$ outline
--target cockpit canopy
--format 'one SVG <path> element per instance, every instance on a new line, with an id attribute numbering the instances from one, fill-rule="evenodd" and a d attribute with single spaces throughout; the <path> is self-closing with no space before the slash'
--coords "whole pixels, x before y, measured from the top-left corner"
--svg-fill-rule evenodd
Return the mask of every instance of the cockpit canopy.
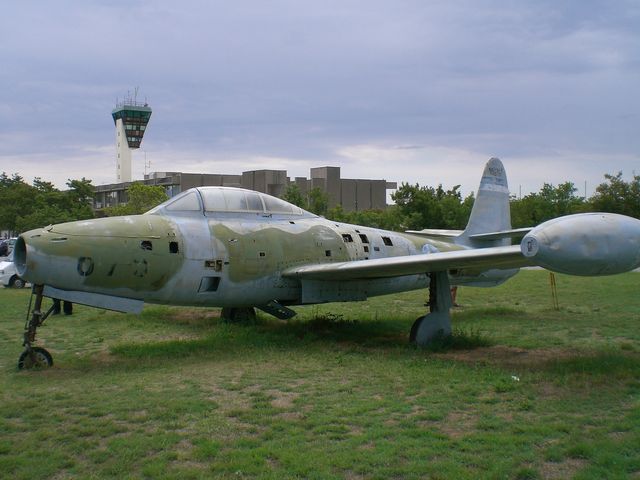
<path id="1" fill-rule="evenodd" d="M 196 187 L 188 190 L 170 199 L 146 213 L 152 214 L 164 211 L 168 213 L 191 212 L 251 213 L 268 215 L 273 214 L 283 215 L 310 216 L 314 215 L 284 200 L 262 193 L 250 190 L 230 187 Z"/>

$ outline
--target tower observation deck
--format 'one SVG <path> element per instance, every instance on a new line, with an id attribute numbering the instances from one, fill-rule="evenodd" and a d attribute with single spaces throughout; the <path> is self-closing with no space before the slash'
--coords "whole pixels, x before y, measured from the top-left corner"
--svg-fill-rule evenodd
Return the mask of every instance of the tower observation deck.
<path id="1" fill-rule="evenodd" d="M 133 99 L 128 98 L 121 102 L 116 102 L 116 107 L 112 111 L 112 116 L 115 124 L 116 130 L 117 166 L 117 178 L 118 182 L 130 182 L 132 179 L 131 150 L 139 148 L 145 133 L 152 111 L 146 102 L 141 104 Z"/>

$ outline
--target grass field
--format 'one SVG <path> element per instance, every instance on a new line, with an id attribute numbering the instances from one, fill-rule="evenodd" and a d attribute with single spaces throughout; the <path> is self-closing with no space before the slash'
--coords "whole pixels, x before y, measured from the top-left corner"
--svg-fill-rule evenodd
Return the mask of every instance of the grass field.
<path id="1" fill-rule="evenodd" d="M 53 317 L 38 331 L 39 344 L 51 350 L 55 364 L 50 370 L 19 372 L 16 368 L 29 291 L 0 290 L 0 478 L 345 478 L 524 479 L 547 478 L 640 478 L 640 272 L 600 279 L 557 276 L 560 311 L 552 307 L 548 272 L 526 270 L 505 285 L 491 289 L 460 288 L 453 320 L 456 336 L 452 346 L 424 351 L 408 345 L 408 332 L 414 319 L 424 312 L 425 291 L 377 298 L 367 302 L 298 308 L 299 315 L 288 324 L 263 315 L 253 327 L 220 323 L 217 310 L 148 306 L 139 317 L 79 307 L 72 317 Z"/>

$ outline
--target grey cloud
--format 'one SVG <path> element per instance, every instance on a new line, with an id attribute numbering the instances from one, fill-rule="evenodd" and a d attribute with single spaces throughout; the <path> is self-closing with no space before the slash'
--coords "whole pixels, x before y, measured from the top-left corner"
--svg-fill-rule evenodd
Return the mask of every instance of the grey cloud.
<path id="1" fill-rule="evenodd" d="M 640 144 L 630 117 L 638 110 L 640 99 L 634 94 L 639 78 L 638 6 L 633 1 L 541 2 L 339 1 L 312 3 L 282 0 L 271 2 L 144 1 L 130 2 L 15 2 L 5 7 L 11 21 L 0 32 L 0 53 L 6 66 L 0 74 L 0 122 L 3 132 L 0 156 L 47 153 L 63 158 L 79 148 L 108 147 L 114 139 L 110 111 L 116 99 L 138 85 L 155 110 L 143 145 L 159 153 L 199 150 L 204 158 L 219 156 L 242 158 L 269 156 L 307 160 L 343 161 L 336 152 L 343 146 L 370 143 L 406 146 L 443 145 L 475 152 L 517 157 L 552 156 L 564 150 L 625 154 L 638 151 Z"/>

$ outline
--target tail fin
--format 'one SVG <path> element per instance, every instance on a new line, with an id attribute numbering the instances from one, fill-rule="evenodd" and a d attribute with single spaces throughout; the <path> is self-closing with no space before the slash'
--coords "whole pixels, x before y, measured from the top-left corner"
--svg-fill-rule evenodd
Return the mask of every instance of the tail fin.
<path id="1" fill-rule="evenodd" d="M 509 197 L 509 191 L 506 173 L 502 163 L 498 158 L 491 158 L 486 164 L 469 220 L 466 228 L 459 238 L 460 243 L 467 244 L 478 242 L 470 236 L 493 232 L 501 232 L 511 230 L 511 223 Z M 483 246 L 498 246 L 511 244 L 508 238 L 488 241 L 482 241 Z"/>

